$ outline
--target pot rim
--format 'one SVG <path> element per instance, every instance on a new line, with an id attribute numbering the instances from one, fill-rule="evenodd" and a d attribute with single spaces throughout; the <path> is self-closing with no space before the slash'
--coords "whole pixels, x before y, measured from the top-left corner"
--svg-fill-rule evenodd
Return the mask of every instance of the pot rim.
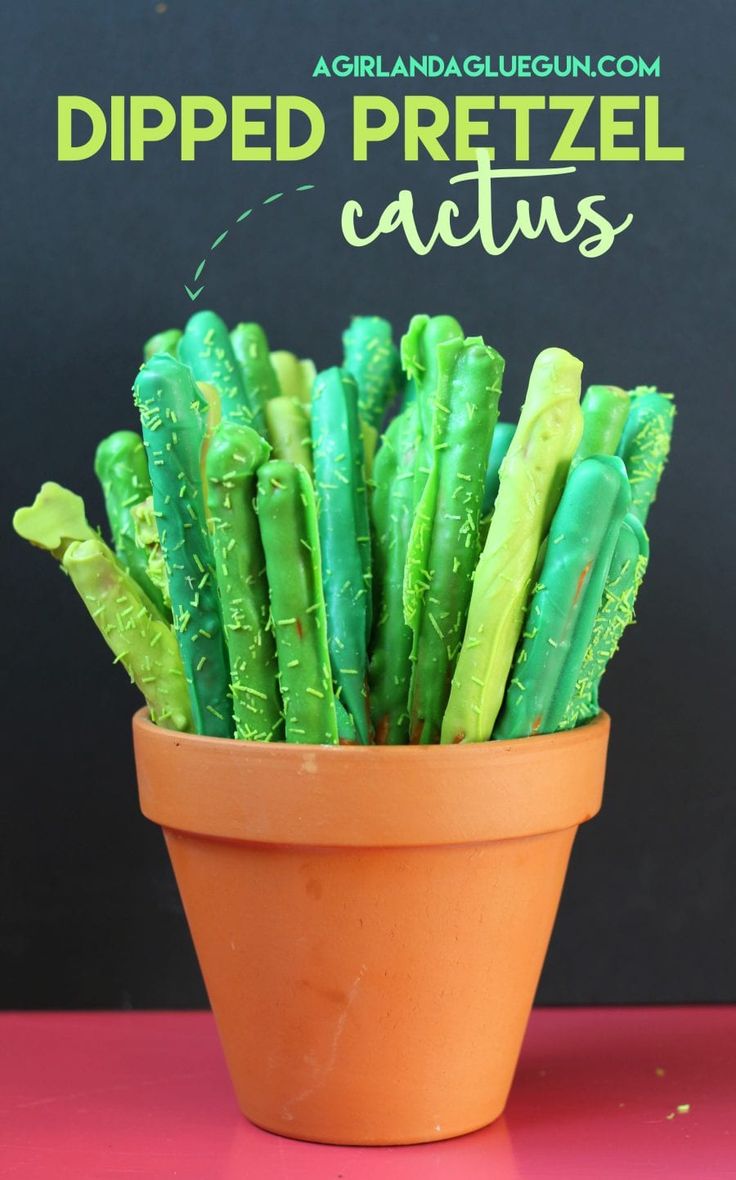
<path id="1" fill-rule="evenodd" d="M 153 725 L 144 707 L 132 718 L 141 807 L 147 817 L 168 829 L 241 842 L 263 844 L 357 847 L 384 847 L 463 844 L 529 836 L 574 827 L 595 815 L 600 808 L 610 721 L 606 712 L 574 730 L 507 741 L 424 746 L 330 746 L 251 742 L 180 733 Z"/>

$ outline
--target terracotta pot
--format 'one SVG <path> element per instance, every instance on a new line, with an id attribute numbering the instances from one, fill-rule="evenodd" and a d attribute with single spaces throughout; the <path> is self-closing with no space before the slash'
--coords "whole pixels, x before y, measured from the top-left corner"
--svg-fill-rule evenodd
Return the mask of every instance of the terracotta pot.
<path id="1" fill-rule="evenodd" d="M 162 825 L 240 1107 L 254 1124 L 291 1137 L 342 1144 L 399 1144 L 445 1139 L 485 1126 L 504 1110 L 560 896 L 577 825 L 596 814 L 601 801 L 609 723 L 605 714 L 574 732 L 502 742 L 428 747 L 328 747 L 251 743 L 178 734 L 152 725 L 141 710 L 132 723 L 143 814 Z"/>

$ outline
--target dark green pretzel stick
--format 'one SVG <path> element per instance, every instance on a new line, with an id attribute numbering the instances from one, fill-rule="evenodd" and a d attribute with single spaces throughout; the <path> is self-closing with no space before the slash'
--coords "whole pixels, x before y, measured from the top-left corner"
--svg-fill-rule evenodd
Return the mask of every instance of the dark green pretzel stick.
<path id="1" fill-rule="evenodd" d="M 207 488 L 212 545 L 228 655 L 236 737 L 244 740 L 271 741 L 282 737 L 283 722 L 281 703 L 277 685 L 278 668 L 274 638 L 269 625 L 269 603 L 264 554 L 255 507 L 257 469 L 269 458 L 269 446 L 255 430 L 225 420 L 216 427 L 211 437 L 206 462 Z"/>
<path id="2" fill-rule="evenodd" d="M 368 743 L 370 730 L 367 697 L 367 643 L 371 625 L 372 595 L 370 560 L 370 537 L 366 491 L 363 476 L 363 447 L 357 407 L 357 388 L 354 378 L 337 367 L 318 374 L 313 390 L 311 418 L 314 476 L 318 502 L 318 518 L 323 580 L 327 611 L 329 652 L 339 699 L 352 716 L 360 742 Z"/>
<path id="3" fill-rule="evenodd" d="M 156 334 L 146 341 L 143 348 L 144 362 L 149 360 L 154 355 L 161 352 L 165 352 L 176 358 L 179 341 L 181 339 L 182 333 L 180 329 L 168 329 Z"/>
<path id="4" fill-rule="evenodd" d="M 230 333 L 233 351 L 237 359 L 246 395 L 253 417 L 252 425 L 267 438 L 266 402 L 279 396 L 281 392 L 276 371 L 272 363 L 267 338 L 261 326 L 256 323 L 240 323 Z"/>
<path id="5" fill-rule="evenodd" d="M 498 492 L 500 481 L 500 468 L 511 443 L 516 428 L 514 423 L 498 422 L 494 430 L 489 455 L 485 479 L 482 512 L 483 516 L 487 516 L 492 512 Z"/>
<path id="6" fill-rule="evenodd" d="M 235 421 L 245 425 L 255 425 L 260 430 L 260 423 L 254 423 L 254 414 L 245 390 L 240 366 L 235 356 L 227 327 L 223 320 L 212 311 L 204 310 L 192 315 L 178 344 L 178 359 L 188 366 L 197 382 L 204 382 L 214 387 L 220 398 L 222 419 Z"/>
<path id="7" fill-rule="evenodd" d="M 311 480 L 304 470 L 285 461 L 271 460 L 258 470 L 257 510 L 267 569 L 272 623 L 277 647 L 280 686 L 284 704 L 287 741 L 320 744 L 338 744 L 338 729 L 327 641 L 327 627 L 320 561 L 320 552 L 315 499 Z"/>
<path id="8" fill-rule="evenodd" d="M 432 466 L 412 526 L 405 569 L 405 616 L 414 633 L 413 664 L 410 692 L 410 741 L 423 744 L 438 742 L 455 663 L 461 645 L 479 550 L 479 524 L 489 450 L 497 417 L 504 363 L 503 358 L 479 337 L 446 341 L 436 349 L 438 374 L 435 395 Z"/>
<path id="9" fill-rule="evenodd" d="M 581 404 L 583 415 L 583 434 L 571 466 L 575 466 L 585 458 L 597 455 L 614 455 L 617 451 L 629 412 L 630 402 L 629 394 L 619 387 L 607 385 L 591 385 L 586 391 Z"/>
<path id="10" fill-rule="evenodd" d="M 660 393 L 653 389 L 642 387 L 631 392 L 631 406 L 618 449 L 618 453 L 626 465 L 632 490 L 632 510 L 645 525 L 648 513 L 655 499 L 658 487 L 669 453 L 675 413 L 675 407 L 672 395 Z"/>
<path id="11" fill-rule="evenodd" d="M 377 744 L 401 744 L 408 741 L 409 729 L 408 701 L 411 672 L 412 630 L 404 620 L 403 591 L 405 562 L 413 515 L 413 478 L 418 436 L 418 412 L 414 401 L 390 424 L 377 454 L 373 470 L 374 491 L 371 500 L 374 539 L 375 623 L 369 672 L 371 709 Z"/>
<path id="12" fill-rule="evenodd" d="M 584 459 L 570 474 L 550 527 L 545 559 L 538 584 L 533 593 L 524 623 L 523 639 L 513 664 L 502 711 L 492 736 L 502 740 L 554 732 L 559 726 L 568 703 L 573 695 L 579 671 L 589 644 L 616 542 L 631 499 L 625 468 L 617 457 L 597 456 Z"/>
<path id="13" fill-rule="evenodd" d="M 171 619 L 160 590 L 151 579 L 148 570 L 148 552 L 138 544 L 133 509 L 150 495 L 151 487 L 145 451 L 141 437 L 133 431 L 117 431 L 107 437 L 98 445 L 95 456 L 94 469 L 102 489 L 115 552 L 122 565 L 143 589 L 161 617 Z"/>
<path id="14" fill-rule="evenodd" d="M 343 368 L 354 377 L 358 388 L 358 409 L 361 419 L 376 430 L 380 429 L 385 412 L 401 387 L 401 365 L 399 353 L 393 341 L 391 324 L 379 316 L 359 316 L 353 318 L 349 326 L 343 333 Z"/>
<path id="15" fill-rule="evenodd" d="M 600 682 L 609 662 L 617 650 L 624 630 L 634 619 L 634 608 L 637 595 L 647 567 L 649 556 L 649 541 L 643 525 L 633 513 L 628 513 L 622 524 L 605 584 L 602 600 L 597 611 L 590 643 L 584 657 L 573 696 L 568 702 L 559 729 L 572 728 L 596 716 L 599 711 L 599 694 Z"/>
<path id="16" fill-rule="evenodd" d="M 174 625 L 188 687 L 196 732 L 209 735 L 229 737 L 232 733 L 232 707 L 229 692 L 229 672 L 211 550 L 206 524 L 200 472 L 200 452 L 204 432 L 206 405 L 188 367 L 166 354 L 157 354 L 140 370 L 134 385 L 135 402 L 139 409 L 148 460 L 154 504 L 170 592 Z"/>
<path id="17" fill-rule="evenodd" d="M 434 415 L 434 403 L 438 374 L 437 346 L 451 339 L 463 338 L 463 331 L 458 321 L 453 316 L 443 315 L 432 317 L 422 314 L 413 316 L 407 330 L 401 341 L 401 361 L 409 382 L 413 385 L 418 406 L 420 434 L 415 462 L 414 503 L 418 505 L 432 462 L 432 435 Z"/>

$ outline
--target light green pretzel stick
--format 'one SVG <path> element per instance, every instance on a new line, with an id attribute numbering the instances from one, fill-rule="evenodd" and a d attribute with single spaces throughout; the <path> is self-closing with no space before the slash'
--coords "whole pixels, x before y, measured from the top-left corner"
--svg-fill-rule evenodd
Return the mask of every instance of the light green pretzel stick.
<path id="1" fill-rule="evenodd" d="M 269 626 L 269 605 L 264 556 L 255 508 L 256 470 L 268 459 L 270 448 L 263 438 L 251 428 L 225 421 L 215 428 L 207 454 L 206 467 L 211 537 L 229 661 L 236 737 L 245 740 L 270 741 L 280 738 L 283 724 L 277 681 L 278 668 L 274 638 Z"/>
<path id="2" fill-rule="evenodd" d="M 154 506 L 169 586 L 174 624 L 188 687 L 196 732 L 207 735 L 229 737 L 232 733 L 232 708 L 229 693 L 229 670 L 201 485 L 200 456 L 207 408 L 188 367 L 166 354 L 156 354 L 138 373 L 134 387 L 135 402 L 140 412 L 144 443 L 147 451 Z"/>
<path id="3" fill-rule="evenodd" d="M 401 387 L 401 363 L 399 353 L 393 341 L 391 323 L 378 316 L 357 316 L 352 319 L 350 325 L 343 333 L 343 368 L 354 377 L 358 388 L 358 409 L 361 420 L 376 431 L 380 429 L 385 412 Z"/>
<path id="4" fill-rule="evenodd" d="M 294 396 L 280 395 L 265 402 L 265 413 L 268 435 L 272 445 L 274 457 L 286 460 L 302 466 L 311 474 L 312 470 L 312 450 L 309 418 L 303 404 Z"/>
<path id="5" fill-rule="evenodd" d="M 238 362 L 247 399 L 253 415 L 252 425 L 267 438 L 266 402 L 281 395 L 276 371 L 272 365 L 267 338 L 261 326 L 256 323 L 239 323 L 230 333 L 233 350 Z"/>
<path id="6" fill-rule="evenodd" d="M 593 456 L 582 461 L 570 474 L 551 524 L 539 585 L 534 590 L 526 616 L 522 642 L 516 654 L 503 707 L 492 736 L 504 740 L 557 731 L 575 686 L 589 644 L 616 542 L 632 497 L 622 460 L 611 456 Z"/>
<path id="7" fill-rule="evenodd" d="M 272 366 L 276 374 L 280 391 L 283 396 L 293 397 L 300 401 L 304 406 L 308 407 L 310 402 L 312 385 L 316 376 L 316 369 L 312 360 L 300 360 L 293 354 L 284 350 L 271 351 L 270 358 Z"/>
<path id="8" fill-rule="evenodd" d="M 227 327 L 223 320 L 212 311 L 202 310 L 191 317 L 178 344 L 178 359 L 189 367 L 196 381 L 205 383 L 214 387 L 220 397 L 222 418 L 248 425 L 254 425 L 254 412 L 245 389 L 240 366 L 235 355 Z M 263 422 L 256 424 L 259 430 Z"/>
<path id="9" fill-rule="evenodd" d="M 313 391 L 311 421 L 315 486 L 318 499 L 318 521 L 324 590 L 327 610 L 328 644 L 338 698 L 352 716 L 360 742 L 368 743 L 370 730 L 367 696 L 367 646 L 371 624 L 372 598 L 372 576 L 370 560 L 370 531 L 365 483 L 363 476 L 363 448 L 357 405 L 357 388 L 354 378 L 338 368 L 332 368 L 318 375 Z"/>
<path id="10" fill-rule="evenodd" d="M 375 624 L 369 673 L 371 709 L 377 744 L 401 744 L 408 741 L 409 729 L 408 701 L 411 672 L 412 630 L 404 620 L 403 589 L 406 555 L 413 517 L 413 479 L 419 428 L 417 406 L 413 401 L 388 427 L 374 464 L 371 508 L 374 542 Z"/>
<path id="11" fill-rule="evenodd" d="M 62 564 L 108 645 L 146 699 L 152 722 L 163 727 L 183 731 L 192 730 L 192 718 L 184 672 L 175 636 L 170 626 L 160 618 L 138 583 L 125 570 L 108 547 L 99 539 L 70 543 L 63 557 Z"/>
<path id="12" fill-rule="evenodd" d="M 572 728 L 596 716 L 599 711 L 599 692 L 600 682 L 609 662 L 617 650 L 624 630 L 634 619 L 634 608 L 637 595 L 647 567 L 649 556 L 649 541 L 643 525 L 633 513 L 628 513 L 621 527 L 593 628 L 592 637 L 581 666 L 574 693 L 567 703 L 559 728 L 564 729 Z"/>
<path id="13" fill-rule="evenodd" d="M 414 498 L 415 508 L 419 501 L 432 463 L 432 435 L 434 416 L 434 400 L 438 376 L 437 346 L 450 339 L 463 338 L 463 331 L 458 321 L 453 316 L 443 315 L 432 317 L 421 314 L 412 317 L 408 329 L 401 341 L 401 361 L 409 383 L 413 386 L 418 407 L 420 434 L 415 463 Z"/>
<path id="14" fill-rule="evenodd" d="M 586 391 L 582 399 L 583 423 L 583 434 L 572 463 L 573 467 L 586 458 L 597 455 L 614 455 L 617 451 L 629 412 L 630 404 L 629 394 L 619 387 L 607 385 L 591 385 Z"/>
<path id="15" fill-rule="evenodd" d="M 114 555 L 88 523 L 82 498 L 52 481 L 43 485 L 31 506 L 18 509 L 12 521 L 16 532 L 35 546 L 48 551 L 61 562 L 107 643 L 144 695 L 154 721 L 164 727 L 186 730 L 191 729 L 191 718 L 182 666 L 173 632 L 161 618 L 138 584 L 127 574 Z"/>
<path id="16" fill-rule="evenodd" d="M 146 499 L 133 506 L 131 513 L 135 535 L 136 545 L 146 553 L 146 566 L 148 578 L 157 589 L 166 607 L 168 619 L 171 615 L 171 602 L 164 560 L 162 553 L 153 503 L 153 496 L 149 495 Z"/>
<path id="17" fill-rule="evenodd" d="M 489 450 L 497 417 L 504 363 L 503 358 L 479 337 L 451 340 L 438 345 L 431 469 L 413 522 L 406 559 L 404 589 L 405 619 L 414 633 L 413 664 L 410 693 L 410 741 L 425 744 L 439 741 L 454 666 L 460 649 L 479 550 L 478 531 Z"/>
<path id="18" fill-rule="evenodd" d="M 631 392 L 631 406 L 618 450 L 620 456 L 626 465 L 632 490 L 632 510 L 645 525 L 648 513 L 655 499 L 658 487 L 669 453 L 676 406 L 671 394 L 660 393 L 653 389 L 642 387 Z"/>
<path id="19" fill-rule="evenodd" d="M 165 352 L 176 358 L 179 341 L 181 339 L 182 333 L 180 329 L 168 329 L 156 334 L 146 341 L 143 348 L 144 362 L 149 360 L 154 355 L 161 352 Z"/>
<path id="20" fill-rule="evenodd" d="M 557 505 L 582 429 L 582 414 L 579 403 L 582 363 L 564 350 L 551 348 L 539 354 L 532 369 L 527 395 L 511 445 L 502 464 L 500 486 L 485 546 L 476 568 L 465 634 L 442 727 L 442 741 L 446 743 L 489 739 L 504 697 L 506 683 L 520 632 L 537 555 Z"/>
<path id="21" fill-rule="evenodd" d="M 142 440 L 135 431 L 117 431 L 105 438 L 97 447 L 94 464 L 95 473 L 102 487 L 106 510 L 116 555 L 123 566 L 143 589 L 161 616 L 166 618 L 170 616 L 159 588 L 151 578 L 148 567 L 148 552 L 138 544 L 133 509 L 150 495 L 151 487 L 145 451 Z"/>
<path id="22" fill-rule="evenodd" d="M 280 686 L 284 704 L 287 741 L 320 744 L 338 744 L 338 728 L 327 644 L 327 626 L 320 563 L 320 550 L 314 492 L 310 478 L 304 470 L 285 461 L 271 460 L 259 469 L 257 509 L 267 569 L 272 621 L 277 647 Z"/>

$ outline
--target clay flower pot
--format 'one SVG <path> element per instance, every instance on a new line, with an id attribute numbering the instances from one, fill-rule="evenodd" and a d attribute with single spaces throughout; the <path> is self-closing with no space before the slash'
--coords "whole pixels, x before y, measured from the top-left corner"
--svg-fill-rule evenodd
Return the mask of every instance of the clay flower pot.
<path id="1" fill-rule="evenodd" d="M 505 742 L 429 747 L 327 747 L 239 742 L 178 734 L 152 725 L 141 710 L 132 723 L 143 814 L 162 826 L 240 1107 L 254 1124 L 291 1137 L 341 1144 L 403 1144 L 453 1137 L 489 1124 L 504 1110 L 558 904 L 575 833 L 600 807 L 609 727 L 606 715 L 572 732 Z"/>

